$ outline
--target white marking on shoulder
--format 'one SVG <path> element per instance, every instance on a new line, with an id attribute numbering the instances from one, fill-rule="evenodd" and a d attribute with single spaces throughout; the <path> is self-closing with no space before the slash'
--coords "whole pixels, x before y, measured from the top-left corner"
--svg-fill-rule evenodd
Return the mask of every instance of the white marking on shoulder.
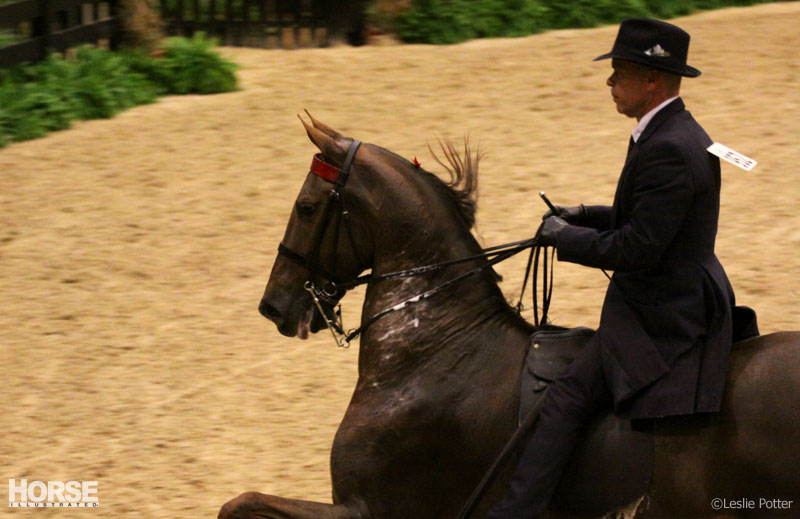
<path id="1" fill-rule="evenodd" d="M 707 151 L 716 156 L 746 171 L 750 171 L 757 165 L 757 161 L 746 156 L 731 149 L 726 146 L 719 143 L 714 143 L 706 149 Z"/>
<path id="2" fill-rule="evenodd" d="M 398 333 L 398 329 L 396 328 L 389 328 L 386 333 L 385 333 L 380 337 L 378 339 L 379 342 L 382 342 L 389 338 Z"/>

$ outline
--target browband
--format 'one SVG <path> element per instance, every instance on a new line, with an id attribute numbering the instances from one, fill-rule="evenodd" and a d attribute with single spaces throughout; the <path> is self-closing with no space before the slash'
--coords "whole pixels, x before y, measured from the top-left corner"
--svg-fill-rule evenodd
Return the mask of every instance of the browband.
<path id="1" fill-rule="evenodd" d="M 311 172 L 320 177 L 331 182 L 335 182 L 337 180 L 339 173 L 339 168 L 338 168 L 327 163 L 322 160 L 322 154 L 319 153 L 314 156 L 310 169 Z"/>
<path id="2" fill-rule="evenodd" d="M 326 163 L 322 158 L 322 153 L 317 153 L 314 157 L 309 171 L 330 182 L 344 184 L 352 163 L 355 157 L 355 154 L 362 143 L 354 139 L 348 150 L 344 163 L 341 169 Z M 340 175 L 343 177 L 340 180 Z"/>

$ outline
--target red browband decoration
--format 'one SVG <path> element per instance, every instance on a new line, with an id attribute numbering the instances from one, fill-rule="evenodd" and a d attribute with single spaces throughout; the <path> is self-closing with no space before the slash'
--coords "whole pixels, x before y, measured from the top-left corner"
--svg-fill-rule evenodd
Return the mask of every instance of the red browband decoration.
<path id="1" fill-rule="evenodd" d="M 310 169 L 311 172 L 320 177 L 331 182 L 335 182 L 337 180 L 339 173 L 339 168 L 333 166 L 323 161 L 321 154 L 316 154 L 313 159 Z"/>

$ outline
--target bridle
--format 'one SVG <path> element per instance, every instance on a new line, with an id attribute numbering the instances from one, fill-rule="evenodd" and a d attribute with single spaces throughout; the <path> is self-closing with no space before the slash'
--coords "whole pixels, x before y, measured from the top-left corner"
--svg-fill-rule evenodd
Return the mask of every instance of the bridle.
<path id="1" fill-rule="evenodd" d="M 343 194 L 356 153 L 362 142 L 354 139 L 348 150 L 342 166 L 338 168 L 324 162 L 321 154 L 315 154 L 309 172 L 334 184 L 326 200 L 324 215 L 320 226 L 315 233 L 310 252 L 307 256 L 297 252 L 281 242 L 278 247 L 278 253 L 307 270 L 310 275 L 303 288 L 310 294 L 317 309 L 323 317 L 338 347 L 345 348 L 371 325 L 386 315 L 427 299 L 449 287 L 529 248 L 531 251 L 519 301 L 516 307 L 518 313 L 522 312 L 522 301 L 533 262 L 533 293 L 535 326 L 539 327 L 538 302 L 536 286 L 540 252 L 544 247 L 539 246 L 537 236 L 528 239 L 483 249 L 482 253 L 467 257 L 380 275 L 367 274 L 347 281 L 340 280 L 335 274 L 338 254 L 333 255 L 332 265 L 329 272 L 319 264 L 321 245 L 338 208 L 339 212 L 334 229 L 334 246 L 338 247 L 342 221 L 345 226 L 356 260 L 360 265 L 364 265 L 359 256 Z M 348 290 L 360 285 L 376 281 L 409 277 L 436 271 L 457 264 L 482 260 L 487 260 L 477 267 L 424 292 L 385 309 L 369 318 L 358 328 L 345 331 L 343 326 L 339 301 Z M 548 286 L 548 252 L 544 251 L 543 308 L 541 323 L 546 324 L 553 284 L 552 277 L 554 254 L 550 254 L 550 282 Z M 320 287 L 315 280 L 323 280 Z M 331 315 L 324 305 L 330 308 Z"/>
<path id="2" fill-rule="evenodd" d="M 334 218 L 335 213 L 339 208 L 339 213 L 334 230 L 334 247 L 338 246 L 342 222 L 344 222 L 353 251 L 359 264 L 362 264 L 354 239 L 352 229 L 342 193 L 347 182 L 356 153 L 362 142 L 354 139 L 349 148 L 341 169 L 324 162 L 321 154 L 316 154 L 312 161 L 310 172 L 333 184 L 326 201 L 323 219 L 314 236 L 310 252 L 307 256 L 297 252 L 281 242 L 278 248 L 278 253 L 305 268 L 311 275 L 304 285 L 305 290 L 309 292 L 315 305 L 323 317 L 335 340 L 340 347 L 348 347 L 349 343 L 346 338 L 341 319 L 341 310 L 337 297 L 341 298 L 345 292 L 339 294 L 338 279 L 335 274 L 338 254 L 333 254 L 332 265 L 329 272 L 320 264 L 320 250 L 329 226 Z M 334 315 L 330 315 L 324 307 L 323 302 L 332 309 Z M 317 279 L 324 280 L 320 288 L 314 283 Z"/>
<path id="3" fill-rule="evenodd" d="M 325 270 L 320 263 L 320 249 L 329 225 L 332 221 L 336 210 L 340 207 L 340 216 L 336 221 L 334 243 L 338 243 L 341 226 L 341 222 L 344 221 L 353 249 L 357 253 L 348 216 L 349 213 L 345 207 L 342 192 L 348 180 L 351 167 L 357 151 L 362 143 L 355 139 L 349 148 L 344 162 L 341 168 L 337 168 L 323 161 L 321 154 L 316 154 L 312 161 L 310 172 L 334 184 L 327 198 L 324 214 L 321 225 L 317 230 L 314 237 L 309 255 L 305 256 L 291 249 L 283 243 L 279 244 L 278 252 L 307 269 L 314 278 L 321 278 L 334 283 L 338 280 L 335 275 Z M 333 256 L 331 272 L 335 272 L 336 268 L 337 255 Z"/>

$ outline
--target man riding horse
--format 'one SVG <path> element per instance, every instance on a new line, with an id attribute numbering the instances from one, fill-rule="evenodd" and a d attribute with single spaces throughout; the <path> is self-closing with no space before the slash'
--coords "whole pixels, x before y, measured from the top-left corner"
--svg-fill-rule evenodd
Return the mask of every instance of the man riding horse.
<path id="1" fill-rule="evenodd" d="M 637 120 L 612 206 L 563 207 L 546 213 L 538 234 L 541 244 L 556 246 L 559 260 L 612 271 L 598 331 L 564 376 L 553 382 L 514 474 L 506 498 L 488 514 L 491 519 L 541 518 L 551 499 L 581 431 L 588 422 L 613 406 L 615 412 L 635 420 L 720 411 L 732 341 L 758 334 L 753 311 L 735 307 L 734 293 L 724 270 L 714 253 L 720 206 L 720 160 L 706 150 L 713 141 L 685 108 L 679 92 L 682 77 L 698 77 L 700 71 L 686 64 L 690 35 L 680 28 L 658 20 L 638 18 L 623 21 L 611 51 L 595 60 L 610 59 L 613 72 L 607 80 L 618 112 Z"/>

